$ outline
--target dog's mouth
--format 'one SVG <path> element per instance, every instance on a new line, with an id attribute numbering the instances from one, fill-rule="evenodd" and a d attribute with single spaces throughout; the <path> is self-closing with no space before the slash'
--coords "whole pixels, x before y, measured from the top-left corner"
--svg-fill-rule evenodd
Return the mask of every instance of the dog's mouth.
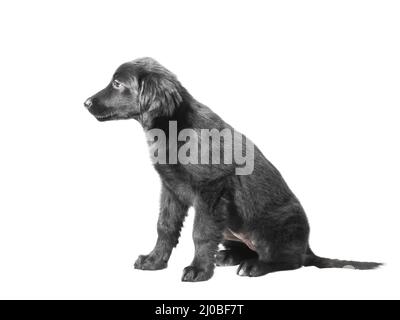
<path id="1" fill-rule="evenodd" d="M 131 114 L 128 116 L 122 116 L 118 117 L 118 112 L 109 112 L 111 113 L 103 114 L 94 114 L 95 118 L 100 121 L 104 121 L 116 119 L 116 118 L 121 119 L 127 119 L 132 118 L 137 119 L 140 115 L 140 113 L 137 113 Z"/>
<path id="2" fill-rule="evenodd" d="M 111 112 L 111 113 L 96 115 L 95 113 L 94 117 L 95 116 L 97 120 L 102 121 L 110 120 L 116 116 L 117 114 L 117 112 Z"/>

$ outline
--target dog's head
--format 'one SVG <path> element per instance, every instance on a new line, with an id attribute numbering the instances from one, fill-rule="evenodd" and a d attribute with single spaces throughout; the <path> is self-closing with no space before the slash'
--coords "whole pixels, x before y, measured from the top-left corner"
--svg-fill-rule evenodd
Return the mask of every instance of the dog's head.
<path id="1" fill-rule="evenodd" d="M 86 100 L 84 104 L 87 109 L 100 121 L 127 119 L 137 119 L 144 125 L 155 118 L 162 116 L 171 116 L 182 101 L 182 95 L 183 89 L 176 77 L 169 71 L 153 59 L 149 58 L 142 58 L 121 65 L 114 74 L 110 83 L 105 88 Z"/>

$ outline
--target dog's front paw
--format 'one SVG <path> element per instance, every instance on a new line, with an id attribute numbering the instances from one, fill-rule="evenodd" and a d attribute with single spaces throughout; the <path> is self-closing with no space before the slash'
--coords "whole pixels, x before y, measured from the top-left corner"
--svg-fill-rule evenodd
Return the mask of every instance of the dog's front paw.
<path id="1" fill-rule="evenodd" d="M 151 255 L 140 255 L 136 261 L 134 265 L 135 269 L 146 270 L 159 270 L 163 269 L 167 267 L 167 262 L 163 261 L 163 260 Z"/>
<path id="2" fill-rule="evenodd" d="M 213 267 L 207 268 L 202 268 L 195 266 L 187 266 L 183 271 L 182 281 L 187 282 L 192 282 L 205 281 L 210 279 L 213 275 Z"/>

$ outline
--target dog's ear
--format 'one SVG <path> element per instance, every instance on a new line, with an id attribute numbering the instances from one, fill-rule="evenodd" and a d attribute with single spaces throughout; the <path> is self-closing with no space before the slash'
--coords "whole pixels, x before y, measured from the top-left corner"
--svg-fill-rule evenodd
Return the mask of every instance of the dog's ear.
<path id="1" fill-rule="evenodd" d="M 176 80 L 154 74 L 150 74 L 145 76 L 140 82 L 139 95 L 139 106 L 143 114 L 147 114 L 147 117 L 164 116 L 171 116 L 182 101 L 182 97 L 179 91 L 180 83 Z"/>

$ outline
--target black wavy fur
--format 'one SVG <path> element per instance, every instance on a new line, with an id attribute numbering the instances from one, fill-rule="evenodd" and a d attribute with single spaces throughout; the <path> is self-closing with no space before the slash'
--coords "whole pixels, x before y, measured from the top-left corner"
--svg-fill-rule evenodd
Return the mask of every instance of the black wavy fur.
<path id="1" fill-rule="evenodd" d="M 236 165 L 178 164 L 155 164 L 155 168 L 159 174 L 162 184 L 159 219 L 157 226 L 158 238 L 154 249 L 147 255 L 140 256 L 135 263 L 135 268 L 145 270 L 158 270 L 166 267 L 173 248 L 177 245 L 181 228 L 189 207 L 195 207 L 195 217 L 193 235 L 195 253 L 192 263 L 184 269 L 182 281 L 204 281 L 212 277 L 215 264 L 220 265 L 239 265 L 238 274 L 246 276 L 260 276 L 271 272 L 296 269 L 305 266 L 315 266 L 321 268 L 339 268 L 372 269 L 378 267 L 380 263 L 336 260 L 321 258 L 313 254 L 309 247 L 309 225 L 304 211 L 299 201 L 289 188 L 279 172 L 264 156 L 256 146 L 254 152 L 254 171 L 249 175 L 235 175 Z M 168 137 L 168 123 L 172 120 L 177 122 L 178 130 L 187 128 L 198 129 L 234 129 L 208 108 L 194 99 L 172 73 L 151 58 L 142 58 L 124 64 L 118 68 L 110 84 L 104 89 L 87 100 L 84 104 L 98 120 L 137 119 L 146 131 L 156 128 L 164 130 Z M 217 251 L 220 243 L 224 244 L 225 250 Z M 167 153 L 176 152 L 167 148 Z M 178 146 L 183 143 L 178 141 Z"/>

